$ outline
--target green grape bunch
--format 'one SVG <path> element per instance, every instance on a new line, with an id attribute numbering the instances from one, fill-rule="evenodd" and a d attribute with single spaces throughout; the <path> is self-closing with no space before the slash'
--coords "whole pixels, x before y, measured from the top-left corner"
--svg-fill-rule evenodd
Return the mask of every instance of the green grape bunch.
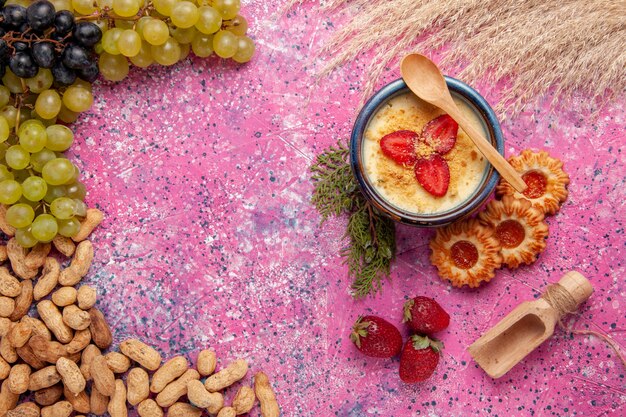
<path id="1" fill-rule="evenodd" d="M 248 24 L 247 19 L 240 14 L 240 0 L 98 0 L 71 0 L 69 7 L 76 15 L 77 20 L 90 19 L 103 31 L 102 40 L 95 45 L 95 51 L 99 54 L 98 63 L 100 74 L 108 81 L 119 81 L 127 77 L 131 65 L 146 68 L 154 64 L 170 66 L 186 58 L 190 52 L 201 58 L 208 57 L 214 54 L 223 59 L 231 59 L 238 63 L 245 63 L 251 60 L 255 52 L 254 40 L 247 36 Z M 57 9 L 67 7 L 66 0 L 51 1 Z"/>
<path id="2" fill-rule="evenodd" d="M 87 207 L 84 201 L 86 194 L 86 187 L 79 181 L 80 170 L 62 154 L 72 145 L 74 138 L 72 131 L 65 126 L 56 124 L 46 126 L 40 120 L 34 119 L 27 120 L 7 135 L 7 119 L 0 115 L 0 203 L 6 207 L 5 217 L 8 224 L 16 228 L 15 239 L 20 245 L 29 248 L 40 242 L 50 242 L 57 234 L 68 237 L 76 236 L 80 228 L 80 219 L 86 215 Z"/>

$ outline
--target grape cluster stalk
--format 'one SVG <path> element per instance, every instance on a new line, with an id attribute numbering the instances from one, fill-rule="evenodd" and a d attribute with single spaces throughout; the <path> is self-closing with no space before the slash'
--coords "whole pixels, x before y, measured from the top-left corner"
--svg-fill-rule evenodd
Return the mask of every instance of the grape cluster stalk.
<path id="1" fill-rule="evenodd" d="M 202 58 L 214 55 L 240 63 L 249 62 L 255 51 L 254 41 L 247 36 L 248 22 L 240 13 L 240 0 L 36 0 L 0 0 L 0 181 L 0 203 L 8 224 L 15 229 L 16 241 L 25 247 L 32 247 L 41 242 L 48 242 L 58 235 L 69 237 L 76 235 L 87 209 L 85 202 L 86 187 L 80 180 L 80 170 L 63 154 L 74 142 L 74 133 L 66 125 L 75 121 L 81 113 L 89 110 L 93 102 L 92 83 L 100 77 L 110 81 L 121 81 L 128 75 L 131 66 L 146 68 L 152 65 L 170 66 L 184 59 L 191 53 Z"/>

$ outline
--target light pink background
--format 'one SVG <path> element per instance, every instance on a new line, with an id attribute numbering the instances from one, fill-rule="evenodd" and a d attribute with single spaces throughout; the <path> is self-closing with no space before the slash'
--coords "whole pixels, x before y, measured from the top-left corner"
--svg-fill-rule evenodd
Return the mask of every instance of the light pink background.
<path id="1" fill-rule="evenodd" d="M 561 331 L 502 379 L 494 381 L 477 368 L 465 348 L 519 302 L 536 297 L 549 281 L 557 281 L 564 271 L 575 269 L 590 277 L 596 291 L 570 324 L 609 333 L 624 348 L 626 344 L 624 240 L 626 156 L 622 148 L 624 137 L 624 99 L 608 103 L 595 121 L 580 114 L 577 99 L 552 116 L 541 106 L 504 123 L 507 155 L 528 148 L 544 149 L 564 161 L 571 178 L 570 197 L 559 214 L 551 219 L 547 250 L 533 266 L 500 271 L 495 280 L 477 290 L 458 290 L 441 281 L 428 261 L 430 231 L 398 226 L 398 256 L 382 295 L 355 303 L 348 294 L 350 280 L 338 254 L 345 225 L 344 217 L 319 227 L 319 216 L 309 202 L 313 189 L 307 170 L 317 153 L 349 135 L 360 100 L 360 85 L 366 77 L 359 62 L 317 82 L 313 75 L 321 63 L 313 57 L 319 47 L 350 15 L 323 15 L 314 9 L 298 7 L 284 17 L 277 14 L 283 2 L 245 1 L 243 12 L 249 19 L 259 52 L 251 63 L 241 66 L 215 59 L 190 59 L 171 68 L 133 69 L 129 78 L 118 84 L 100 83 L 95 85 L 96 105 L 74 125 L 78 139 L 73 149 L 90 191 L 87 199 L 106 213 L 106 220 L 95 235 L 96 261 L 87 280 L 100 290 L 99 304 L 114 327 L 116 343 L 132 335 L 157 346 L 166 358 L 181 353 L 195 359 L 197 350 L 210 347 L 217 351 L 221 366 L 238 357 L 248 358 L 252 369 L 269 373 L 285 416 L 552 416 L 601 416 L 626 414 L 625 369 L 604 343 L 590 337 L 568 337 Z M 400 325 L 402 302 L 417 293 L 436 298 L 452 316 L 451 327 L 440 335 L 447 347 L 435 375 L 425 383 L 405 386 L 397 376 L 398 360 L 378 360 L 362 357 L 348 339 L 350 325 L 360 313 L 376 313 Z M 480 92 L 492 102 L 498 91 L 479 85 Z M 395 67 L 386 74 L 387 82 L 400 76 Z"/>

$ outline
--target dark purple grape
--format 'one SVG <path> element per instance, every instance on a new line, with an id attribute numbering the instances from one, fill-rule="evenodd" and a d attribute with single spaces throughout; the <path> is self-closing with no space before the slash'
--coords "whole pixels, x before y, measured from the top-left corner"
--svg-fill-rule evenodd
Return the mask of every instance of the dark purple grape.
<path id="1" fill-rule="evenodd" d="M 82 69 L 86 68 L 90 65 L 93 60 L 89 53 L 86 49 L 79 45 L 74 44 L 70 44 L 63 49 L 62 57 L 62 61 L 65 66 L 72 69 Z"/>
<path id="2" fill-rule="evenodd" d="M 67 67 L 60 62 L 58 62 L 52 67 L 51 71 L 54 79 L 57 84 L 64 85 L 69 85 L 73 84 L 76 79 L 76 75 L 75 71 Z"/>
<path id="3" fill-rule="evenodd" d="M 4 76 L 6 72 L 6 66 L 4 64 L 0 64 L 0 78 L 4 77 Z"/>
<path id="4" fill-rule="evenodd" d="M 80 69 L 76 71 L 79 78 L 85 81 L 92 83 L 98 78 L 99 73 L 99 69 L 97 64 L 94 60 L 90 65 L 90 66 L 84 69 Z"/>
<path id="5" fill-rule="evenodd" d="M 54 64 L 56 60 L 56 53 L 53 43 L 43 41 L 33 44 L 32 49 L 32 55 L 34 59 L 40 67 L 47 68 L 51 68 Z"/>
<path id="6" fill-rule="evenodd" d="M 55 8 L 53 4 L 46 0 L 38 0 L 27 7 L 26 12 L 26 19 L 31 28 L 35 31 L 43 31 L 53 25 L 55 18 Z"/>
<path id="7" fill-rule="evenodd" d="M 19 41 L 15 41 L 12 45 L 16 52 L 24 52 L 28 50 L 29 48 L 28 44 L 24 42 Z"/>
<path id="8" fill-rule="evenodd" d="M 13 29 L 17 29 L 25 23 L 26 23 L 26 10 L 23 6 L 14 4 L 10 4 L 5 6 L 0 13 L 3 18 L 3 23 L 5 27 L 8 27 Z"/>
<path id="9" fill-rule="evenodd" d="M 76 24 L 73 32 L 74 40 L 86 47 L 90 48 L 97 44 L 102 38 L 102 32 L 100 28 L 95 24 L 91 22 L 80 22 Z"/>
<path id="10" fill-rule="evenodd" d="M 58 34 L 65 35 L 69 33 L 73 30 L 74 26 L 74 17 L 72 13 L 67 10 L 63 10 L 56 13 L 54 21 L 55 32 Z"/>
<path id="11" fill-rule="evenodd" d="M 0 26 L 0 37 L 4 36 L 6 33 L 6 31 L 2 28 Z"/>
<path id="12" fill-rule="evenodd" d="M 32 57 L 26 52 L 17 52 L 9 59 L 9 66 L 12 72 L 19 77 L 24 78 L 32 78 L 37 74 L 38 70 L 38 66 Z"/>

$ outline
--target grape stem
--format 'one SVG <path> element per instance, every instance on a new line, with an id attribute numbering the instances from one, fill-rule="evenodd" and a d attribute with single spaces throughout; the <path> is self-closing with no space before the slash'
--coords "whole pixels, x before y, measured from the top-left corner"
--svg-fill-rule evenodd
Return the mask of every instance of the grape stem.
<path id="1" fill-rule="evenodd" d="M 132 21 L 136 22 L 141 18 L 145 16 L 149 16 L 149 13 L 155 9 L 152 2 L 148 2 L 145 6 L 140 9 L 136 15 L 127 17 L 119 16 L 114 13 L 108 6 L 98 10 L 98 9 L 93 13 L 89 15 L 75 17 L 75 21 L 88 21 L 105 19 L 110 21 L 117 20 Z M 109 28 L 113 25 L 109 24 Z"/>

